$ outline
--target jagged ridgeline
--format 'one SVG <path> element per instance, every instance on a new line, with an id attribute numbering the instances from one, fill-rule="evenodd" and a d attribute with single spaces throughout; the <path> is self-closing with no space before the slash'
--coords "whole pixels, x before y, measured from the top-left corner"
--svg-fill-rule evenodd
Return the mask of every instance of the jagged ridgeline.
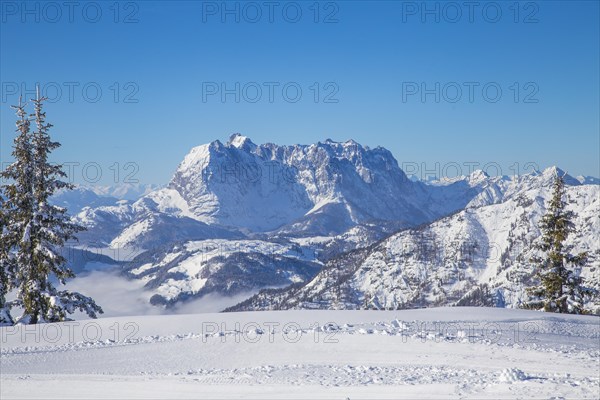
<path id="1" fill-rule="evenodd" d="M 515 307 L 523 300 L 533 272 L 529 262 L 540 234 L 537 221 L 543 215 L 557 167 L 520 176 L 489 176 L 480 170 L 452 179 L 425 183 L 409 179 L 388 149 L 365 147 L 354 141 L 338 142 L 330 140 L 308 145 L 254 144 L 249 138 L 236 134 L 226 143 L 216 141 L 193 148 L 177 168 L 169 184 L 144 195 L 138 200 L 85 208 L 74 218 L 89 229 L 80 235 L 82 241 L 101 248 L 142 250 L 141 254 L 122 267 L 128 276 L 145 281 L 155 304 L 168 306 L 214 294 L 229 296 L 258 293 L 262 289 L 271 288 L 235 309 L 318 308 L 404 308 L 440 305 L 491 305 Z M 569 239 L 577 249 L 590 253 L 590 267 L 581 272 L 596 283 L 598 274 L 598 183 L 592 179 L 566 176 L 566 195 L 575 214 L 576 231 Z"/>
<path id="2" fill-rule="evenodd" d="M 551 196 L 549 183 L 556 170 L 550 169 L 541 176 L 549 178 L 538 187 L 532 187 L 497 204 L 469 208 L 418 228 L 403 230 L 367 248 L 344 254 L 328 262 L 315 278 L 303 284 L 277 290 L 265 290 L 227 311 L 286 309 L 402 309 L 447 305 L 471 306 L 521 307 L 529 300 L 528 288 L 536 284 L 536 265 L 533 261 L 539 254 L 540 231 L 539 220 L 546 211 L 546 200 Z M 569 202 L 566 208 L 576 211 L 573 220 L 574 229 L 564 245 L 588 254 L 587 267 L 575 270 L 573 274 L 585 278 L 589 288 L 598 290 L 600 285 L 600 251 L 598 245 L 599 190 L 597 185 L 578 185 L 565 188 Z M 585 308 L 588 312 L 599 313 L 600 299 L 596 293 L 586 299 Z"/>

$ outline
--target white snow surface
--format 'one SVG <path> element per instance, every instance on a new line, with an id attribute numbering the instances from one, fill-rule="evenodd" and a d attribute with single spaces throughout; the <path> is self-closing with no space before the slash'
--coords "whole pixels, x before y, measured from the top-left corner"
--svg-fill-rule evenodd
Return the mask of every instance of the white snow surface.
<path id="1" fill-rule="evenodd" d="M 126 317 L 0 328 L 0 398 L 243 398 L 250 399 L 317 398 L 384 398 L 476 398 L 480 399 L 545 398 L 597 399 L 600 395 L 599 361 L 600 319 L 595 316 L 571 316 L 520 310 L 458 307 L 395 311 L 295 311 Z"/>

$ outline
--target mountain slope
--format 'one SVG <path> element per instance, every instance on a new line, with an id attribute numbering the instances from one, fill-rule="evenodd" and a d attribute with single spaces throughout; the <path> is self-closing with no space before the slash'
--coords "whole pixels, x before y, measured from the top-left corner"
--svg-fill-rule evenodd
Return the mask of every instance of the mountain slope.
<path id="1" fill-rule="evenodd" d="M 258 146 L 242 135 L 233 135 L 225 146 L 218 141 L 195 148 L 186 157 L 177 170 L 169 186 L 181 194 L 193 215 L 206 222 L 245 228 L 255 232 L 271 231 L 292 223 L 289 229 L 297 233 L 307 230 L 324 235 L 341 233 L 359 223 L 372 220 L 405 220 L 412 224 L 424 222 L 431 217 L 430 213 L 416 206 L 419 187 L 408 180 L 389 151 L 382 148 L 367 149 L 352 141 L 341 143 L 330 141 L 309 145 L 280 146 L 268 143 Z M 311 223 L 315 214 L 332 215 L 331 221 L 317 226 Z"/>
<path id="2" fill-rule="evenodd" d="M 428 185 L 408 179 L 388 150 L 381 148 L 370 149 L 350 140 L 342 143 L 329 140 L 310 145 L 279 146 L 271 143 L 256 145 L 247 138 L 236 133 L 225 145 L 218 141 L 193 148 L 178 167 L 169 185 L 150 192 L 129 206 L 118 205 L 98 207 L 83 211 L 78 217 L 81 223 L 102 233 L 92 240 L 113 247 L 135 246 L 150 250 L 155 241 L 146 241 L 147 232 L 160 229 L 156 221 L 165 220 L 157 215 L 196 220 L 215 228 L 216 232 L 211 235 L 206 230 L 201 238 L 194 229 L 188 239 L 195 240 L 202 238 L 228 238 L 233 231 L 239 234 L 264 234 L 289 237 L 335 236 L 361 225 L 380 226 L 379 238 L 391 231 L 426 223 L 466 207 L 483 205 L 501 201 L 515 189 L 505 177 L 490 177 L 479 171 L 443 185 Z M 109 227 L 99 225 L 107 225 L 102 221 L 111 221 Z M 134 237 L 137 231 L 142 237 Z M 177 239 L 186 239 L 184 234 Z"/>
<path id="3" fill-rule="evenodd" d="M 172 306 L 179 302 L 214 293 L 223 296 L 232 296 L 245 293 L 252 294 L 265 287 L 281 287 L 297 282 L 303 282 L 311 278 L 321 269 L 322 265 L 309 250 L 292 243 L 277 243 L 258 240 L 216 240 L 192 241 L 177 245 L 165 246 L 160 250 L 142 253 L 125 266 L 125 270 L 129 277 L 145 280 L 147 288 L 155 293 L 151 300 L 151 304 Z"/>
<path id="4" fill-rule="evenodd" d="M 528 278 L 527 262 L 531 245 L 537 234 L 536 222 L 543 211 L 543 200 L 554 176 L 565 172 L 555 168 L 511 178 L 504 176 L 491 177 L 480 171 L 448 180 L 425 183 L 408 179 L 390 152 L 380 147 L 370 149 L 350 140 L 345 142 L 327 141 L 309 145 L 255 144 L 248 138 L 235 133 L 226 144 L 217 141 L 193 148 L 180 164 L 168 186 L 150 191 L 135 202 L 120 200 L 116 204 L 84 208 L 75 218 L 89 229 L 80 235 L 83 246 L 134 249 L 143 253 L 123 268 L 128 276 L 145 280 L 147 289 L 153 291 L 155 304 L 171 306 L 178 302 L 212 293 L 230 296 L 294 284 L 293 288 L 263 294 L 243 306 L 248 308 L 331 307 L 351 308 L 364 307 L 386 308 L 479 303 L 514 306 L 523 295 L 517 293 L 525 282 L 513 281 Z M 589 242 L 600 230 L 592 215 L 597 209 L 597 186 L 566 175 L 570 195 L 579 198 L 575 211 L 582 214 L 577 222 L 582 228 L 575 242 L 595 252 L 599 246 Z M 196 243 L 211 241 L 229 248 L 240 247 L 220 257 L 202 257 Z M 342 253 L 366 247 L 398 231 L 386 242 L 391 247 L 358 251 L 362 259 L 334 259 Z M 298 248 L 309 258 L 262 252 L 269 247 Z M 499 262 L 490 258 L 493 251 L 504 258 Z M 245 245 L 253 241 L 261 242 L 261 246 Z M 328 261 L 327 267 L 315 278 L 321 267 Z M 188 260 L 194 259 L 195 267 L 189 268 Z M 316 278 L 305 287 L 301 284 Z"/>
<path id="5" fill-rule="evenodd" d="M 540 186 L 531 185 L 531 177 L 522 177 L 520 185 L 526 190 L 508 196 L 504 202 L 480 207 L 471 207 L 417 229 L 404 230 L 368 248 L 348 253 L 330 261 L 322 271 L 310 282 L 285 289 L 264 291 L 230 310 L 242 310 L 303 308 L 338 309 L 382 308 L 386 309 L 409 308 L 443 305 L 479 305 L 515 307 L 524 299 L 524 290 L 533 272 L 529 260 L 538 251 L 533 248 L 540 236 L 537 223 L 545 211 L 544 204 L 550 193 L 548 185 Z M 569 244 L 574 246 L 574 252 L 588 252 L 590 267 L 580 272 L 594 285 L 600 288 L 600 245 L 597 237 L 600 230 L 600 185 L 579 185 L 566 188 L 571 203 L 569 207 L 578 214 L 574 221 L 577 231 L 569 237 Z M 536 179 L 544 183 L 556 171 L 549 169 Z M 591 310 L 600 311 L 600 298 L 588 305 Z"/>

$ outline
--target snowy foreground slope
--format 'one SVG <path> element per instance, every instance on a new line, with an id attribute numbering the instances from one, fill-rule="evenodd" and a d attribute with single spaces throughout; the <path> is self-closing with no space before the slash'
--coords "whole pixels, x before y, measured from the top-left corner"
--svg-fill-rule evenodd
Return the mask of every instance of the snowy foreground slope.
<path id="1" fill-rule="evenodd" d="M 429 309 L 394 311 L 296 311 L 125 317 L 1 329 L 0 398 L 9 398 L 351 398 L 596 398 L 600 397 L 600 318 L 593 316 L 571 316 L 519 310 L 484 308 L 434 308 Z"/>

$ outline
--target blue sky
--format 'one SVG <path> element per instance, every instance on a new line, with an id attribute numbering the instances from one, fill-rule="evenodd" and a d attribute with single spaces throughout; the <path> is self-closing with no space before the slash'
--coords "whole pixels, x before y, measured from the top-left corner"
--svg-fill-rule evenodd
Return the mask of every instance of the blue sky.
<path id="1" fill-rule="evenodd" d="M 47 105 L 48 118 L 55 126 L 53 134 L 64 146 L 54 154 L 55 161 L 75 163 L 73 180 L 83 182 L 83 166 L 93 164 L 87 171 L 90 182 L 99 168 L 103 172 L 97 183 L 108 184 L 130 177 L 145 183 L 166 183 L 189 148 L 241 131 L 256 143 L 271 142 L 286 144 L 352 139 L 372 147 L 380 145 L 392 151 L 401 165 L 410 164 L 421 177 L 424 169 L 454 176 L 457 163 L 465 173 L 474 162 L 494 175 L 497 163 L 505 174 L 527 171 L 527 167 L 557 165 L 575 175 L 600 175 L 599 76 L 599 2 L 481 2 L 471 11 L 463 3 L 427 2 L 393 2 L 276 2 L 271 16 L 265 2 L 228 2 L 226 11 L 221 2 L 119 2 L 81 2 L 71 11 L 61 2 L 29 2 L 24 10 L 21 2 L 3 2 L 0 17 L 1 142 L 0 157 L 8 162 L 15 120 L 10 105 L 16 103 L 20 89 L 31 90 L 38 81 L 54 102 Z M 223 84 L 230 93 L 221 98 Z"/>

